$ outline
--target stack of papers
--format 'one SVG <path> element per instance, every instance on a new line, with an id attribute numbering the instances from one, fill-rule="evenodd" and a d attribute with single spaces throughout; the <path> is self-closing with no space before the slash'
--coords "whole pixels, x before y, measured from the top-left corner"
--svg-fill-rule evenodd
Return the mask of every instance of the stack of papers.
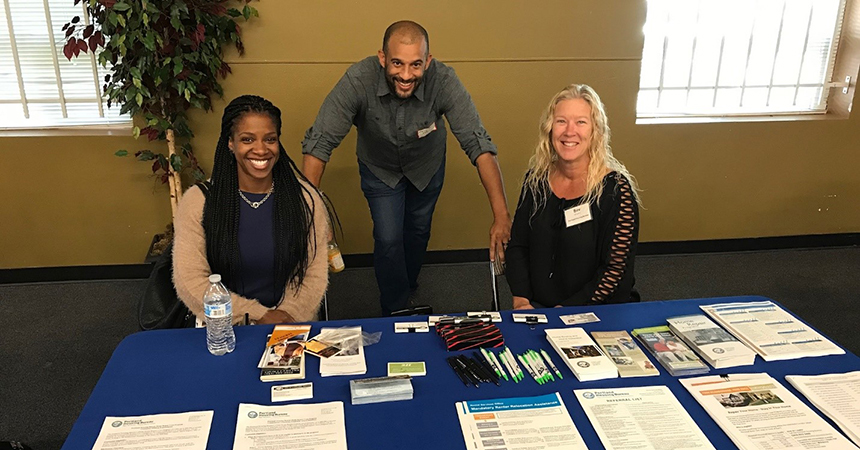
<path id="1" fill-rule="evenodd" d="M 298 379 L 303 379 L 305 366 L 304 357 L 304 345 L 311 328 L 311 325 L 276 325 L 267 342 L 265 350 L 258 365 L 261 370 L 260 379 L 265 382 Z"/>
<path id="2" fill-rule="evenodd" d="M 779 449 L 784 450 L 838 450 L 857 449 L 854 445 L 777 381 L 765 373 L 752 373 L 688 378 L 679 380 L 736 445 L 741 450 Z"/>
<path id="3" fill-rule="evenodd" d="M 574 390 L 576 397 L 581 404 L 605 448 L 611 450 L 631 449 L 648 450 L 682 449 L 687 450 L 715 450 L 712 445 L 667 386 L 646 386 L 641 387 L 610 389 L 590 389 Z"/>
<path id="4" fill-rule="evenodd" d="M 627 332 L 623 331 L 618 331 L 592 332 L 591 334 L 595 341 L 603 350 L 616 366 L 618 372 L 621 377 L 659 376 L 659 371 L 652 363 Z"/>
<path id="5" fill-rule="evenodd" d="M 594 342 L 581 327 L 559 329 L 545 329 L 547 339 L 555 350 L 561 357 L 579 381 L 588 381 L 612 378 L 618 378 L 618 370 L 611 360 L 602 353 Z"/>
<path id="6" fill-rule="evenodd" d="M 797 376 L 789 375 L 784 378 L 806 397 L 812 404 L 839 426 L 842 430 L 856 445 L 860 446 L 860 370 L 842 374 L 829 374 L 813 376 Z"/>
<path id="7" fill-rule="evenodd" d="M 754 364 L 756 353 L 733 336 L 717 325 L 706 316 L 701 314 L 668 318 L 667 321 L 671 330 L 704 359 L 716 369 L 729 367 L 744 366 Z"/>
<path id="8" fill-rule="evenodd" d="M 813 330 L 771 301 L 703 305 L 699 306 L 705 313 L 756 352 L 766 361 L 785 360 L 806 357 L 844 354 L 845 352 L 822 335 Z"/>
<path id="9" fill-rule="evenodd" d="M 632 330 L 632 335 L 638 339 L 645 347 L 667 370 L 672 376 L 681 376 L 706 373 L 710 370 L 706 364 L 675 335 L 671 331 L 668 326 L 656 326 L 658 327 L 641 328 Z"/>
<path id="10" fill-rule="evenodd" d="M 350 380 L 350 388 L 351 400 L 353 405 L 394 401 L 409 400 L 413 399 L 413 389 L 410 375 L 397 375 L 395 376 L 370 378 L 362 379 Z"/>
<path id="11" fill-rule="evenodd" d="M 360 326 L 355 327 L 335 328 L 322 328 L 319 335 L 315 339 L 335 344 L 340 350 L 336 355 L 329 357 L 320 358 L 320 375 L 324 377 L 328 376 L 355 375 L 365 374 L 367 370 L 362 337 L 362 331 Z M 336 340 L 331 338 L 337 336 Z"/>
<path id="12" fill-rule="evenodd" d="M 541 396 L 456 402 L 457 411 L 467 450 L 497 449 L 545 449 L 588 450 L 558 392 Z"/>

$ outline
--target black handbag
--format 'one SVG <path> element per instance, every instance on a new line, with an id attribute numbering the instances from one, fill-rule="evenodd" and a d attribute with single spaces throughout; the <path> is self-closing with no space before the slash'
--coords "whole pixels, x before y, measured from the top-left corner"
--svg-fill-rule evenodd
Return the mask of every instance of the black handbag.
<path id="1" fill-rule="evenodd" d="M 174 287 L 172 277 L 172 251 L 173 243 L 171 242 L 155 263 L 148 279 L 144 293 L 139 302 L 138 315 L 140 329 L 144 331 L 156 329 L 194 327 L 196 318 L 184 303 L 179 299 Z"/>
<path id="2" fill-rule="evenodd" d="M 196 317 L 179 298 L 174 286 L 172 276 L 172 254 L 173 242 L 171 242 L 155 263 L 148 279 L 144 293 L 139 302 L 138 309 L 139 328 L 144 331 L 158 329 L 194 327 L 196 323 Z M 210 182 L 206 181 L 197 184 L 206 197 L 209 192 Z"/>

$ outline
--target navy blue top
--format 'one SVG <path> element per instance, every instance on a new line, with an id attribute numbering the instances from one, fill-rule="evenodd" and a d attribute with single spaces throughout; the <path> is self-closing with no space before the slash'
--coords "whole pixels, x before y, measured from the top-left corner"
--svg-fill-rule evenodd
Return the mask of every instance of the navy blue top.
<path id="1" fill-rule="evenodd" d="M 237 284 L 237 294 L 250 299 L 256 299 L 263 305 L 267 307 L 274 307 L 279 303 L 280 299 L 275 289 L 274 264 L 273 210 L 275 199 L 271 195 L 270 198 L 256 209 L 253 208 L 240 198 L 240 208 L 238 234 L 239 249 L 241 262 L 241 278 Z M 258 194 L 243 192 L 246 198 L 253 202 L 261 201 L 267 194 Z"/>

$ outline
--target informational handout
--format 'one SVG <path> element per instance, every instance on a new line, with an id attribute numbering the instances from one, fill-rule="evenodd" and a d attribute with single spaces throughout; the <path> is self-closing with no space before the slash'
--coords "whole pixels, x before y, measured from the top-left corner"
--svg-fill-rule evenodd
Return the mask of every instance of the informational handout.
<path id="1" fill-rule="evenodd" d="M 844 354 L 845 352 L 832 342 L 803 323 L 774 303 L 769 301 L 759 302 L 714 304 L 700 306 L 704 312 L 755 351 L 766 361 L 783 360 L 816 356 Z"/>
<path id="2" fill-rule="evenodd" d="M 335 343 L 342 349 L 337 355 L 327 358 L 320 359 L 320 375 L 324 377 L 342 375 L 356 375 L 365 374 L 367 370 L 362 335 L 361 327 L 345 327 L 343 328 L 322 328 L 318 337 Z"/>
<path id="3" fill-rule="evenodd" d="M 302 404 L 279 406 L 269 406 L 240 403 L 233 448 L 247 450 L 291 449 L 314 450 L 347 450 L 343 401 L 315 404 Z"/>
<path id="4" fill-rule="evenodd" d="M 666 386 L 647 386 L 641 387 L 610 389 L 586 389 L 574 390 L 574 394 L 582 406 L 604 446 L 609 450 L 714 450 L 714 448 L 680 403 Z"/>
<path id="5" fill-rule="evenodd" d="M 779 449 L 784 450 L 838 450 L 857 449 L 853 444 L 781 384 L 766 373 L 750 373 L 688 378 L 679 380 L 714 420 L 741 450 Z"/>
<path id="6" fill-rule="evenodd" d="M 92 450 L 147 450 L 155 448 L 162 450 L 180 449 L 187 450 L 206 450 L 208 438 L 213 415 L 213 411 L 197 411 L 193 412 L 126 417 L 106 417 L 94 446 Z"/>
<path id="7" fill-rule="evenodd" d="M 575 426 L 559 394 L 554 393 L 541 396 L 458 402 L 456 407 L 467 449 L 471 450 L 498 449 L 514 450 L 521 449 L 537 450 L 548 449 L 588 450 Z"/>
<path id="8" fill-rule="evenodd" d="M 860 371 L 839 374 L 828 374 L 812 376 L 797 376 L 789 375 L 784 377 L 816 407 L 838 425 L 842 430 L 856 445 L 860 446 Z"/>

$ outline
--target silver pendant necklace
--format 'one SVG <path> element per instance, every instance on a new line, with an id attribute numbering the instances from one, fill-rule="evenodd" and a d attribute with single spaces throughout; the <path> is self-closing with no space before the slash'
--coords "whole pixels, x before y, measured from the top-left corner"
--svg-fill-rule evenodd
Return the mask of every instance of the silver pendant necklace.
<path id="1" fill-rule="evenodd" d="M 271 195 L 274 190 L 274 183 L 266 194 L 260 201 L 253 202 L 248 199 L 240 189 L 238 191 L 240 196 L 251 208 L 256 209 L 260 207 Z"/>

